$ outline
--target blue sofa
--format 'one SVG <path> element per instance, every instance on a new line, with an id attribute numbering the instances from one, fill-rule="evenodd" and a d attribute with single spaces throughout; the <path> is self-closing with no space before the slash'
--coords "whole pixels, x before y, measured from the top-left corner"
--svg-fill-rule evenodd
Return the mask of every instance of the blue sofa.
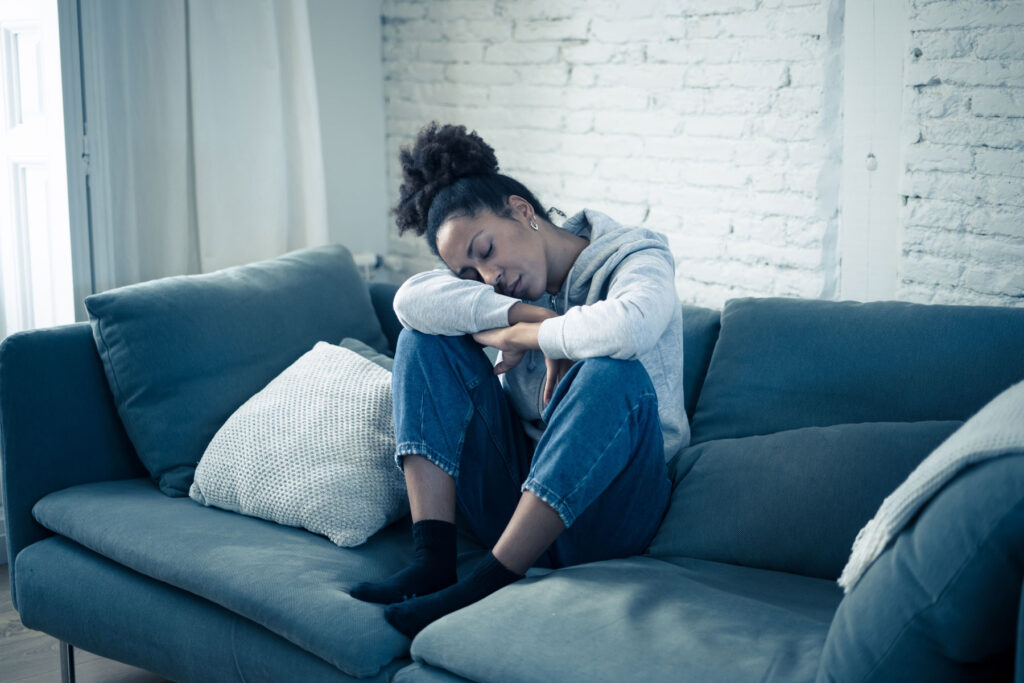
<path id="1" fill-rule="evenodd" d="M 1024 680 L 1020 653 L 1024 619 L 1024 454 L 1000 458 L 966 469 L 928 504 L 845 597 L 836 582 L 858 530 L 920 461 L 989 400 L 1024 376 L 1024 309 L 752 298 L 731 300 L 719 311 L 684 305 L 685 397 L 694 439 L 669 463 L 673 500 L 658 535 L 643 556 L 541 571 L 431 625 L 411 642 L 384 622 L 382 606 L 356 601 L 346 593 L 353 584 L 391 574 L 411 557 L 408 519 L 400 520 L 357 548 L 343 549 L 309 532 L 199 505 L 181 493 L 205 441 L 236 407 L 317 342 L 354 336 L 381 350 L 393 349 L 400 328 L 390 307 L 394 286 L 363 283 L 347 249 L 331 245 L 217 273 L 156 281 L 101 294 L 88 303 L 94 322 L 14 334 L 0 346 L 0 425 L 12 598 L 24 624 L 65 642 L 182 681 L 729 681 Z M 460 572 L 486 552 L 470 537 L 459 537 Z M 141 464 L 142 452 L 166 459 L 157 476 Z"/>

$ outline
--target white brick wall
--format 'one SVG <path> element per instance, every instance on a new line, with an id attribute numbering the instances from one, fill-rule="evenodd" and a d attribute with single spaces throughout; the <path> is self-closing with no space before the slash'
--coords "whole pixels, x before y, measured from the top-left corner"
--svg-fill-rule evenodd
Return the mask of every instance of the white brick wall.
<path id="1" fill-rule="evenodd" d="M 677 260 L 677 285 L 682 300 L 719 307 L 729 297 L 748 295 L 831 296 L 837 204 L 836 192 L 818 189 L 839 162 L 832 140 L 839 121 L 825 115 L 828 105 L 822 85 L 831 77 L 828 2 L 741 0 L 595 2 L 580 0 L 384 1 L 384 65 L 391 200 L 394 205 L 401 180 L 396 154 L 427 121 L 463 123 L 495 147 L 502 170 L 530 187 L 542 202 L 571 214 L 584 207 L 599 209 L 622 221 L 644 225 L 668 234 Z M 422 238 L 392 236 L 389 248 L 415 270 L 434 265 Z"/>
<path id="2" fill-rule="evenodd" d="M 905 68 L 904 126 L 903 228 L 898 298 L 922 302 L 1009 305 L 1024 306 L 1024 3 L 970 0 L 931 2 L 913 0 L 908 7 L 909 40 Z"/>
<path id="3" fill-rule="evenodd" d="M 401 179 L 397 153 L 429 120 L 465 124 L 495 147 L 502 170 L 524 182 L 541 200 L 570 214 L 586 206 L 668 234 L 677 262 L 677 287 L 681 300 L 715 307 L 738 295 L 836 298 L 839 183 L 842 159 L 842 0 L 522 0 L 386 0 L 382 9 L 390 203 L 395 204 Z M 909 35 L 905 74 L 904 154 L 906 169 L 898 192 L 905 196 L 899 297 L 911 300 L 1024 305 L 1024 186 L 1024 41 L 1024 3 L 989 0 L 939 1 L 908 0 Z M 388 250 L 402 259 L 406 274 L 436 265 L 421 238 L 391 234 Z"/>

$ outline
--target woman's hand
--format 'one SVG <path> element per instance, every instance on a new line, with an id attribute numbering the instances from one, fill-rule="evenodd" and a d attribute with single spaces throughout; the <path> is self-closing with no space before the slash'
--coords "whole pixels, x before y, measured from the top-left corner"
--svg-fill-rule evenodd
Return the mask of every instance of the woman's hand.
<path id="1" fill-rule="evenodd" d="M 571 367 L 575 361 L 571 359 L 552 359 L 545 356 L 545 361 L 547 372 L 543 396 L 543 404 L 546 406 L 550 401 L 554 391 L 558 384 Z"/>
<path id="2" fill-rule="evenodd" d="M 481 344 L 494 347 L 502 351 L 502 359 L 494 368 L 494 374 L 501 374 L 510 370 L 520 363 L 527 350 L 539 349 L 539 343 L 537 339 L 539 328 L 539 323 L 518 323 L 508 327 L 486 330 L 473 334 L 474 340 Z"/>

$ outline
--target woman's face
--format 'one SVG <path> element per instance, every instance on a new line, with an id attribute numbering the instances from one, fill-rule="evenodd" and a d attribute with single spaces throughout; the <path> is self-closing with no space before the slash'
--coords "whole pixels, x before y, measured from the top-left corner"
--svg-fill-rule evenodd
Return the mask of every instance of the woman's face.
<path id="1" fill-rule="evenodd" d="M 461 216 L 450 218 L 441 225 L 437 233 L 437 245 L 441 258 L 459 278 L 485 282 L 501 294 L 531 301 L 540 298 L 546 289 L 547 267 L 543 242 L 540 233 L 530 228 L 527 211 L 513 206 L 514 218 L 503 218 L 488 210 L 481 211 L 476 217 Z"/>

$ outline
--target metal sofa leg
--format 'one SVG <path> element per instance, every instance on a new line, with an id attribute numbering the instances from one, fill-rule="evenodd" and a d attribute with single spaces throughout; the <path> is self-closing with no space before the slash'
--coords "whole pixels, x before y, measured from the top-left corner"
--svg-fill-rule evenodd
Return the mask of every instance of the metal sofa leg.
<path id="1" fill-rule="evenodd" d="M 72 644 L 60 640 L 59 645 L 61 668 L 61 679 L 62 683 L 75 683 L 74 651 Z"/>

